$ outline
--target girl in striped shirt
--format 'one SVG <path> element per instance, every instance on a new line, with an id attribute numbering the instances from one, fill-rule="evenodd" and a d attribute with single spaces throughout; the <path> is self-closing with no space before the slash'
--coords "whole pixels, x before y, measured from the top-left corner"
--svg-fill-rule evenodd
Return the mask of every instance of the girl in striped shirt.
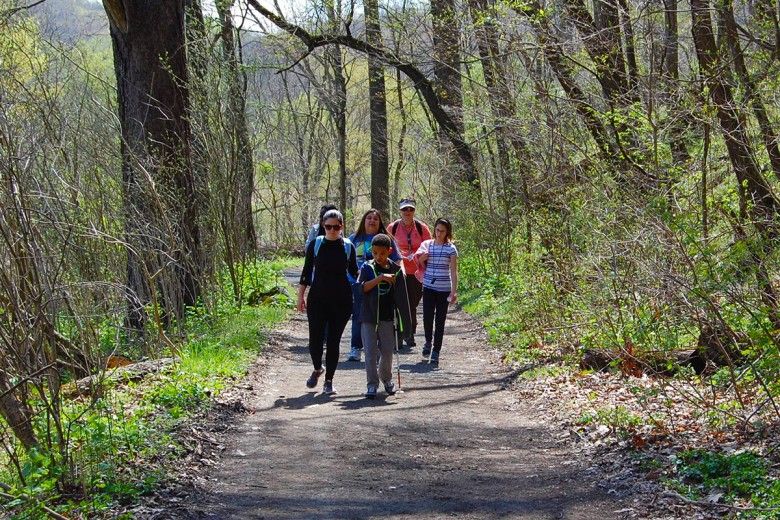
<path id="1" fill-rule="evenodd" d="M 434 238 L 423 242 L 415 254 L 415 259 L 424 270 L 423 285 L 423 319 L 425 338 L 425 343 L 422 353 L 424 358 L 430 356 L 431 363 L 438 363 L 443 340 L 444 327 L 449 304 L 457 301 L 457 262 L 458 252 L 452 241 L 452 224 L 447 219 L 439 218 L 434 224 Z"/>

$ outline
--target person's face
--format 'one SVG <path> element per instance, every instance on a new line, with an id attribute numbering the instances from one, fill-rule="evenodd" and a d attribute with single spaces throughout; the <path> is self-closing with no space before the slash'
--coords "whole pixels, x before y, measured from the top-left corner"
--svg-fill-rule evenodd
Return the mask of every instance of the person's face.
<path id="1" fill-rule="evenodd" d="M 444 225 L 440 224 L 436 226 L 434 231 L 436 240 L 440 242 L 442 242 L 446 241 L 447 233 L 447 229 Z"/>
<path id="2" fill-rule="evenodd" d="M 380 218 L 378 214 L 374 213 L 370 213 L 366 215 L 364 221 L 365 229 L 368 234 L 374 234 L 378 233 L 380 225 Z"/>
<path id="3" fill-rule="evenodd" d="M 392 248 L 381 246 L 372 245 L 371 251 L 372 249 L 372 254 L 376 262 L 381 265 L 386 265 L 388 262 L 389 256 L 391 253 Z"/>
<path id="4" fill-rule="evenodd" d="M 333 240 L 339 237 L 340 232 L 341 228 L 341 224 L 337 218 L 331 218 L 324 220 L 323 225 L 325 230 L 325 234 L 326 238 Z"/>
<path id="5" fill-rule="evenodd" d="M 400 212 L 402 217 L 405 221 L 409 221 L 413 219 L 415 214 L 415 208 L 407 206 L 408 207 L 401 208 Z"/>

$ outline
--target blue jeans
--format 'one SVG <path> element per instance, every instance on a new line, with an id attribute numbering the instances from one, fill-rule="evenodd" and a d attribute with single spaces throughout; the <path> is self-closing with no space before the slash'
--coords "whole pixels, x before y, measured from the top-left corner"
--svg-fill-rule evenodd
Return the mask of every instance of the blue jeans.
<path id="1" fill-rule="evenodd" d="M 363 294 L 362 285 L 352 285 L 353 297 L 352 321 L 351 332 L 351 348 L 362 349 L 363 347 L 363 343 L 361 337 L 361 322 L 360 317 L 363 298 Z"/>

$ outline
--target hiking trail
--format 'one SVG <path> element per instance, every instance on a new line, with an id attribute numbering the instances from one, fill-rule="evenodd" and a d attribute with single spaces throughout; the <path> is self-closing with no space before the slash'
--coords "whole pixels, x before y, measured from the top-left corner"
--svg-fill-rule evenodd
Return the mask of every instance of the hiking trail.
<path id="1" fill-rule="evenodd" d="M 158 518 L 279 519 L 429 519 L 452 518 L 605 519 L 625 517 L 625 504 L 598 486 L 597 478 L 553 431 L 524 414 L 514 394 L 504 386 L 517 375 L 500 362 L 499 353 L 489 346 L 482 326 L 458 308 L 450 308 L 440 363 L 435 367 L 421 357 L 422 325 L 421 316 L 415 350 L 402 349 L 400 357 L 402 391 L 389 397 L 381 390 L 375 400 L 365 399 L 366 381 L 364 363 L 340 361 L 334 380 L 337 396 L 322 395 L 322 378 L 317 388 L 310 391 L 304 384 L 312 369 L 307 346 L 307 320 L 299 312 L 272 334 L 268 346 L 245 380 L 242 403 L 251 413 L 233 416 L 236 422 L 219 440 L 224 448 L 218 462 L 206 470 L 208 486 L 172 505 Z M 349 350 L 349 323 L 341 342 L 341 359 L 345 360 Z"/>

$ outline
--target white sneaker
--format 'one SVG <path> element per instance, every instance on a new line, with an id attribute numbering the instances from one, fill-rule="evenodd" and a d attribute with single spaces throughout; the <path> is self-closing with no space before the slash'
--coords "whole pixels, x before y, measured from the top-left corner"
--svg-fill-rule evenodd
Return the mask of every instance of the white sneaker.
<path id="1" fill-rule="evenodd" d="M 362 349 L 359 349 L 355 347 L 351 347 L 350 353 L 347 359 L 347 361 L 355 361 L 359 362 L 361 361 L 361 357 Z"/>

